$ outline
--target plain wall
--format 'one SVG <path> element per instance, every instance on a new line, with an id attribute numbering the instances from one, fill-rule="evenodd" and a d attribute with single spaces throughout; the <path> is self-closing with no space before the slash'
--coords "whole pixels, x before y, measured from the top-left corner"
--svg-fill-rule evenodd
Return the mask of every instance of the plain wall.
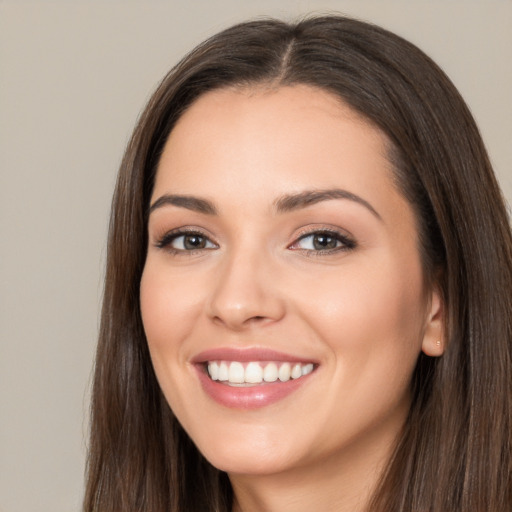
<path id="1" fill-rule="evenodd" d="M 109 205 L 117 168 L 136 117 L 159 79 L 184 53 L 207 36 L 235 22 L 258 15 L 270 15 L 292 19 L 298 14 L 336 10 L 381 24 L 416 43 L 443 67 L 467 100 L 479 124 L 507 198 L 512 201 L 512 2 L 507 0 L 299 1 L 194 0 L 190 1 L 47 1 L 29 2 L 17 0 L 0 2 L 0 279 L 0 512 L 66 512 L 79 510 L 83 487 L 89 384 L 98 325 Z"/>

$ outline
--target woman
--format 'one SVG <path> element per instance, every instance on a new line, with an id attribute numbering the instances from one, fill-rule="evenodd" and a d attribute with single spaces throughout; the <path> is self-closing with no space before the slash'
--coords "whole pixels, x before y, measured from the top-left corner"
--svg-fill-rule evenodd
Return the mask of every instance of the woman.
<path id="1" fill-rule="evenodd" d="M 270 20 L 241 24 L 218 34 L 198 47 L 165 77 L 139 120 L 121 166 L 112 209 L 104 304 L 93 394 L 91 438 L 85 511 L 207 511 L 292 510 L 383 511 L 507 511 L 511 509 L 511 440 L 512 240 L 504 203 L 475 123 L 454 86 L 433 62 L 413 45 L 378 27 L 338 16 L 307 19 L 294 25 Z"/>

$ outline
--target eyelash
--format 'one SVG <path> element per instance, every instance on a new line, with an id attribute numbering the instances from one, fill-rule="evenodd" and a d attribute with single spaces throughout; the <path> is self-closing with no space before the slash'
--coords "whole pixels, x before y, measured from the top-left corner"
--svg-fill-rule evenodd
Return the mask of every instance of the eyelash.
<path id="1" fill-rule="evenodd" d="M 188 250 L 186 249 L 177 249 L 171 246 L 171 244 L 181 237 L 192 236 L 203 238 L 206 242 L 216 246 L 216 244 L 210 240 L 208 236 L 197 230 L 179 229 L 181 230 L 172 231 L 167 233 L 155 243 L 157 248 L 166 250 L 172 254 L 176 255 L 180 255 L 184 253 L 191 254 L 198 252 L 215 248 L 216 247 L 208 247 Z"/>
<path id="2" fill-rule="evenodd" d="M 314 257 L 328 255 L 355 249 L 357 245 L 355 241 L 346 235 L 341 233 L 337 230 L 325 229 L 317 229 L 301 234 L 294 243 L 290 245 L 289 248 L 295 250 L 300 251 L 309 257 Z M 323 235 L 336 241 L 336 242 L 341 244 L 340 246 L 328 249 L 321 249 L 317 250 L 313 249 L 308 249 L 294 248 L 299 242 L 311 237 L 320 236 L 318 235 Z"/>
<path id="3" fill-rule="evenodd" d="M 317 229 L 301 234 L 287 249 L 301 252 L 309 257 L 313 257 L 332 254 L 355 249 L 357 245 L 355 241 L 349 237 L 335 230 L 329 229 Z M 194 230 L 180 229 L 180 230 L 168 232 L 156 242 L 155 246 L 160 249 L 164 249 L 174 255 L 184 255 L 185 253 L 189 255 L 206 250 L 211 250 L 218 247 L 209 237 L 200 231 Z M 305 240 L 310 237 L 318 236 L 324 235 L 340 243 L 340 246 L 328 249 L 303 249 L 297 246 L 300 242 Z M 170 245 L 181 237 L 187 236 L 195 236 L 203 239 L 215 247 L 203 247 L 196 249 L 176 249 Z"/>

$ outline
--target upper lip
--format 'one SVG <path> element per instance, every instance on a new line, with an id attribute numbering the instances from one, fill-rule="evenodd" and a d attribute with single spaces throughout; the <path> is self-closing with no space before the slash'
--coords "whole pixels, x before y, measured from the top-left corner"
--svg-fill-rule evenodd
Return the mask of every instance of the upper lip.
<path id="1" fill-rule="evenodd" d="M 303 357 L 282 352 L 266 348 L 247 348 L 221 347 L 203 351 L 192 358 L 192 363 L 197 364 L 201 364 L 210 361 L 236 361 L 240 362 L 263 361 L 269 361 L 299 363 L 317 363 L 317 361 L 309 357 Z"/>

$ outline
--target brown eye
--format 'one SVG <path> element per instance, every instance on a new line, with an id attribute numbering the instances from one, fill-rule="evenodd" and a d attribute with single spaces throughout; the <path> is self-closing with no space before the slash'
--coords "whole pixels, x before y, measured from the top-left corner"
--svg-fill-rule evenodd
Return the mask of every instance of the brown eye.
<path id="1" fill-rule="evenodd" d="M 207 250 L 219 247 L 211 241 L 208 237 L 198 232 L 182 232 L 167 233 L 156 245 L 160 248 L 168 250 L 175 253 L 184 252 L 182 253 L 198 250 Z"/>
<path id="2" fill-rule="evenodd" d="M 352 249 L 356 246 L 355 242 L 339 232 L 321 231 L 316 231 L 300 237 L 289 249 L 300 250 L 313 253 L 315 252 L 320 253 L 325 252 L 325 253 L 342 251 Z"/>
<path id="3" fill-rule="evenodd" d="M 202 249 L 206 248 L 207 242 L 206 238 L 202 236 L 195 234 L 191 234 L 189 235 L 185 235 L 181 237 L 178 237 L 175 241 L 179 239 L 179 238 L 183 238 L 183 248 L 186 250 Z"/>
<path id="4" fill-rule="evenodd" d="M 313 235 L 312 239 L 313 247 L 317 250 L 324 250 L 335 249 L 338 245 L 338 240 L 329 234 L 321 233 Z"/>

